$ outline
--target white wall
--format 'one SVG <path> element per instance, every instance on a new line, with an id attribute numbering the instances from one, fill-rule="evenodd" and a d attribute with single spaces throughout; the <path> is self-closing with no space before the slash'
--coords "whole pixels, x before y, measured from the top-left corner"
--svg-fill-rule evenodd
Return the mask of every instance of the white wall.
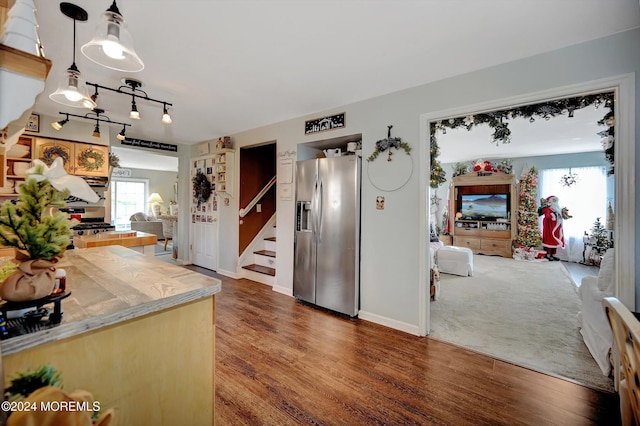
<path id="1" fill-rule="evenodd" d="M 387 125 L 393 125 L 393 135 L 411 144 L 415 171 L 422 150 L 428 150 L 428 141 L 420 141 L 420 115 L 428 113 L 530 94 L 541 91 L 640 71 L 640 28 L 590 42 L 505 64 L 349 105 L 231 135 L 237 148 L 276 139 L 278 153 L 297 149 L 297 144 L 362 132 L 364 158 L 372 153 L 376 141 L 386 137 Z M 428 179 L 428 165 L 423 166 L 424 177 L 414 173 L 407 185 L 395 192 L 380 193 L 366 178 L 367 162 L 363 161 L 364 176 L 362 190 L 362 258 L 361 309 L 365 318 L 417 334 L 419 322 L 418 302 L 419 286 L 419 211 L 419 179 Z M 277 238 L 278 242 L 277 271 L 277 290 L 292 294 L 294 210 L 293 201 L 278 200 Z M 234 272 L 237 267 L 238 234 L 237 193 L 229 207 L 220 210 L 220 246 L 225 248 L 220 257 L 220 268 Z M 310 135 L 304 135 L 304 120 L 346 111 L 347 123 L 344 129 Z M 385 195 L 385 210 L 375 210 L 376 195 Z M 640 190 L 636 188 L 636 209 L 640 211 Z M 640 84 L 636 84 L 635 102 L 640 101 Z M 640 227 L 636 219 L 636 242 L 640 239 Z M 640 153 L 636 152 L 635 167 L 640 167 Z M 636 134 L 640 135 L 640 120 L 635 121 Z M 640 262 L 636 262 L 636 277 L 640 277 Z M 384 161 L 381 155 L 376 161 Z"/>

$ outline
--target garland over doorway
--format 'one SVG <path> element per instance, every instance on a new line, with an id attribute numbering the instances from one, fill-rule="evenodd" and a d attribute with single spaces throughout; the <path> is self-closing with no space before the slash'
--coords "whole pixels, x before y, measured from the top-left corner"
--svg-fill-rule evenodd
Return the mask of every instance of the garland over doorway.
<path id="1" fill-rule="evenodd" d="M 614 92 L 605 92 L 582 96 L 566 98 L 484 113 L 473 114 L 466 116 L 455 117 L 430 123 L 430 143 L 431 163 L 430 186 L 436 188 L 446 181 L 446 174 L 437 158 L 440 154 L 436 135 L 439 130 L 446 134 L 446 129 L 466 128 L 469 132 L 475 126 L 482 124 L 487 124 L 494 129 L 492 143 L 501 144 L 507 144 L 511 142 L 511 132 L 508 126 L 508 120 L 516 118 L 526 118 L 533 123 L 537 119 L 549 120 L 554 117 L 565 114 L 569 117 L 573 117 L 574 111 L 593 105 L 596 109 L 602 106 L 608 110 L 598 124 L 609 128 L 597 134 L 602 137 L 602 144 L 606 159 L 610 164 L 609 175 L 614 174 L 614 129 L 615 125 L 614 110 Z"/>

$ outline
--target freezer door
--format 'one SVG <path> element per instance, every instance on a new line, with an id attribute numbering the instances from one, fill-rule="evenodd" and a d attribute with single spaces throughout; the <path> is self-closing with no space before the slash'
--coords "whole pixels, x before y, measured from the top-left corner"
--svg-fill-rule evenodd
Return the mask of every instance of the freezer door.
<path id="1" fill-rule="evenodd" d="M 357 315 L 359 304 L 359 228 L 360 206 L 360 159 L 356 156 L 346 156 L 318 160 L 318 175 L 320 194 L 318 206 L 319 220 L 317 251 L 316 304 L 326 308 L 352 316 Z"/>
<path id="2" fill-rule="evenodd" d="M 317 171 L 316 160 L 298 161 L 296 168 L 296 228 L 294 236 L 294 261 L 293 292 L 295 298 L 312 303 L 316 303 L 316 252 L 314 227 L 317 219 L 314 213 L 317 178 Z"/>

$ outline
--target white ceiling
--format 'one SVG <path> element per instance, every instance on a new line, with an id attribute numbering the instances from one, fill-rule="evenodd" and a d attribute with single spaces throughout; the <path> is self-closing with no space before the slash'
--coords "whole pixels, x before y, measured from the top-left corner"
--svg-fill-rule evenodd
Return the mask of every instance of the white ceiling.
<path id="1" fill-rule="evenodd" d="M 139 121 L 129 120 L 130 97 L 101 91 L 98 103 L 112 120 L 131 123 L 127 136 L 159 142 L 193 144 L 264 125 L 324 110 L 608 35 L 640 26 L 640 8 L 637 0 L 323 0 L 236 0 L 118 0 L 117 4 L 127 22 L 138 53 L 145 63 L 144 71 L 131 74 L 106 69 L 86 59 L 80 52 L 80 46 L 90 40 L 111 0 L 75 0 L 89 15 L 88 22 L 78 22 L 76 64 L 87 81 L 117 88 L 125 76 L 141 80 L 149 97 L 173 103 L 171 126 L 160 123 L 161 105 L 139 101 L 138 107 L 143 118 Z M 53 65 L 44 93 L 38 98 L 34 111 L 56 117 L 58 112 L 86 113 L 50 102 L 47 95 L 56 89 L 59 78 L 72 61 L 73 22 L 59 11 L 59 0 L 35 0 L 40 37 L 47 57 Z"/>

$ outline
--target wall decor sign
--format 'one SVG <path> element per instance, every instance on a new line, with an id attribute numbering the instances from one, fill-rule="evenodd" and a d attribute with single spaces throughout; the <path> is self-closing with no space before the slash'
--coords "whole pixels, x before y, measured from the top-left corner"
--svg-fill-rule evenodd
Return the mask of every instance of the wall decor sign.
<path id="1" fill-rule="evenodd" d="M 340 128 L 344 128 L 346 123 L 345 118 L 345 112 L 333 115 L 305 121 L 305 134 L 310 134 Z"/>
<path id="2" fill-rule="evenodd" d="M 119 168 L 114 168 L 112 171 L 112 177 L 121 177 L 128 178 L 132 176 L 132 172 L 131 169 Z"/>
<path id="3" fill-rule="evenodd" d="M 158 142 L 130 138 L 126 137 L 125 140 L 121 141 L 121 144 L 124 145 L 134 146 L 154 149 L 175 152 L 177 152 L 177 145 L 170 144 Z"/>
<path id="4" fill-rule="evenodd" d="M 29 132 L 39 133 L 39 126 L 40 116 L 37 114 L 31 114 L 29 117 L 25 126 L 25 130 Z"/>

